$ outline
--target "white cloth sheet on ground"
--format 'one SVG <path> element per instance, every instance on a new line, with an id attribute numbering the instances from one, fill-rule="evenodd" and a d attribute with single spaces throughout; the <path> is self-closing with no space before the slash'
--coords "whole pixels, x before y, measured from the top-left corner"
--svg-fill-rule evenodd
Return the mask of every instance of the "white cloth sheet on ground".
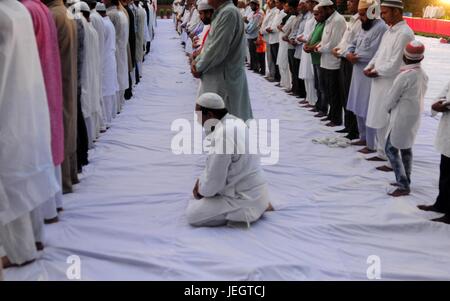
<path id="1" fill-rule="evenodd" d="M 340 147 L 344 148 L 352 146 L 351 145 L 351 140 L 348 139 L 339 135 L 338 136 L 334 135 L 335 136 L 316 138 L 312 138 L 312 142 L 316 144 L 323 144 L 328 146 L 332 148 Z"/>
<path id="2" fill-rule="evenodd" d="M 213 228 L 193 228 L 187 224 L 185 212 L 196 177 L 202 172 L 205 157 L 200 155 L 175 155 L 170 152 L 171 139 L 176 133 L 170 131 L 172 121 L 179 118 L 193 119 L 194 99 L 197 93 L 197 81 L 191 77 L 187 60 L 170 20 L 158 20 L 157 35 L 151 51 L 143 66 L 143 81 L 135 89 L 135 98 L 125 104 L 123 112 L 113 121 L 111 129 L 99 138 L 95 149 L 90 150 L 90 162 L 73 194 L 64 196 L 65 211 L 60 215 L 61 223 L 46 226 L 46 247 L 40 260 L 26 267 L 9 269 L 5 273 L 6 280 L 33 279 L 66 280 L 67 257 L 76 254 L 81 258 L 81 279 L 86 280 L 341 280 L 349 279 L 367 280 L 368 256 L 377 255 L 381 261 L 381 277 L 385 280 L 450 279 L 450 226 L 427 221 L 440 215 L 417 211 L 416 205 L 424 203 L 432 204 L 437 194 L 439 155 L 432 146 L 439 121 L 430 117 L 429 105 L 450 78 L 450 68 L 443 68 L 448 62 L 449 45 L 439 44 L 438 39 L 418 38 L 427 44 L 427 58 L 423 64 L 430 77 L 426 111 L 414 150 L 412 195 L 395 200 L 386 195 L 386 188 L 395 176 L 375 171 L 376 163 L 367 162 L 355 147 L 331 149 L 311 142 L 312 138 L 333 135 L 333 130 L 325 127 L 306 110 L 299 107 L 296 98 L 286 94 L 258 75 L 248 72 L 248 78 L 254 113 L 258 118 L 280 118 L 280 159 L 277 165 L 263 167 L 276 211 L 267 213 L 249 229 Z"/>

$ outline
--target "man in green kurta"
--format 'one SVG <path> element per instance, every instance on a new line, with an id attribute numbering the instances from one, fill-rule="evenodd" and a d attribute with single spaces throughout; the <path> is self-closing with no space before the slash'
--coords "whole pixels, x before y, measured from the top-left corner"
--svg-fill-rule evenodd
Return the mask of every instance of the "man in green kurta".
<path id="1" fill-rule="evenodd" d="M 249 95 L 246 75 L 244 65 L 246 50 L 244 23 L 239 11 L 230 0 L 208 0 L 208 2 L 215 10 L 211 25 L 211 29 L 207 38 L 202 53 L 192 62 L 192 72 L 194 76 L 201 79 L 201 83 L 199 91 L 199 96 L 207 92 L 211 92 L 219 94 L 224 99 L 228 112 L 246 121 L 253 118 Z"/>

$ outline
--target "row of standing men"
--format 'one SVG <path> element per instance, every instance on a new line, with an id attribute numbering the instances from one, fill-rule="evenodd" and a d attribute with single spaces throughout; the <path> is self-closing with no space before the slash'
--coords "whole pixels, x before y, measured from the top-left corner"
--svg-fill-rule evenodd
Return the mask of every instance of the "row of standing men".
<path id="1" fill-rule="evenodd" d="M 68 0 L 5 0 L 0 3 L 0 26 L 5 38 L 0 40 L 0 65 L 0 127 L 2 131 L 0 142 L 0 163 L 2 167 L 0 173 L 0 255 L 3 267 L 18 266 L 34 261 L 44 246 L 44 224 L 57 223 L 63 208 L 63 194 L 73 192 L 73 185 L 79 183 L 78 175 L 88 162 L 88 150 L 95 146 L 95 140 L 112 125 L 113 119 L 120 113 L 125 100 L 132 98 L 132 89 L 140 81 L 143 60 L 150 50 L 156 24 L 156 5 L 150 0 L 141 1 L 119 0 L 88 1 Z"/>

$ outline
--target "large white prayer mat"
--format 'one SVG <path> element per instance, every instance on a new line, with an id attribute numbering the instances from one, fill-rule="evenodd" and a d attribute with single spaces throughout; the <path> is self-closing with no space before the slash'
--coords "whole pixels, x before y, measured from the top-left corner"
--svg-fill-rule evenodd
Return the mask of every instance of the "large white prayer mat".
<path id="1" fill-rule="evenodd" d="M 440 215 L 418 211 L 416 204 L 433 204 L 437 194 L 440 156 L 432 146 L 439 119 L 430 118 L 429 104 L 450 78 L 449 45 L 439 44 L 438 39 L 420 38 L 427 46 L 425 68 L 430 77 L 430 86 L 422 126 L 414 151 L 412 196 L 394 199 L 386 195 L 388 184 L 394 180 L 393 173 L 385 174 L 375 170 L 376 164 L 365 161 L 355 147 L 333 149 L 310 141 L 314 138 L 332 136 L 333 130 L 325 127 L 307 111 L 296 104 L 297 100 L 254 73 L 248 73 L 254 115 L 259 118 L 280 118 L 280 159 L 278 164 L 264 167 L 276 211 L 266 215 L 249 229 L 233 228 L 194 228 L 188 225 L 184 213 L 196 177 L 202 170 L 204 157 L 199 155 L 178 156 L 171 153 L 171 122 L 179 117 L 193 120 L 193 111 L 198 82 L 191 76 L 188 64 L 171 20 L 159 21 L 155 40 L 143 68 L 143 81 L 135 90 L 135 98 L 127 102 L 110 130 L 100 138 L 90 156 L 90 164 L 84 171 L 81 184 L 75 186 L 75 193 L 65 196 L 65 209 L 58 224 L 47 226 L 46 247 L 39 260 L 27 267 L 10 269 L 5 274 L 7 280 L 67 280 L 67 270 L 72 278 L 77 278 L 77 256 L 81 261 L 81 280 L 342 280 L 346 279 L 367 280 L 367 272 L 374 277 L 379 271 L 383 280 L 450 280 L 450 226 L 427 221 Z"/>

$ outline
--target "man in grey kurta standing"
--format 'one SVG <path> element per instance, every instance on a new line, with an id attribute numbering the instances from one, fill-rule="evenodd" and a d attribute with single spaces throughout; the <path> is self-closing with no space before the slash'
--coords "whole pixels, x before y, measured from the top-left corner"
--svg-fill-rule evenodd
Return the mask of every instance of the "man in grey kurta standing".
<path id="1" fill-rule="evenodd" d="M 378 49 L 384 34 L 388 28 L 385 22 L 374 15 L 369 13 L 378 6 L 377 2 L 371 4 L 371 0 L 360 0 L 358 8 L 360 24 L 362 30 L 348 46 L 347 49 L 342 51 L 342 55 L 353 65 L 351 82 L 346 109 L 354 113 L 356 117 L 360 140 L 352 143 L 353 145 L 366 147 L 357 151 L 364 154 L 368 154 L 376 152 L 376 129 L 370 128 L 366 124 L 368 110 L 371 91 L 372 79 L 364 75 L 364 70 L 368 63 L 374 56 Z"/>
<path id="2" fill-rule="evenodd" d="M 192 74 L 197 78 L 201 78 L 201 85 L 199 91 L 199 95 L 208 92 L 218 93 L 224 100 L 228 111 L 232 114 L 246 121 L 253 118 L 244 64 L 246 49 L 244 23 L 239 11 L 230 0 L 208 0 L 208 2 L 215 10 L 212 21 L 210 31 L 202 52 L 192 63 Z"/>

